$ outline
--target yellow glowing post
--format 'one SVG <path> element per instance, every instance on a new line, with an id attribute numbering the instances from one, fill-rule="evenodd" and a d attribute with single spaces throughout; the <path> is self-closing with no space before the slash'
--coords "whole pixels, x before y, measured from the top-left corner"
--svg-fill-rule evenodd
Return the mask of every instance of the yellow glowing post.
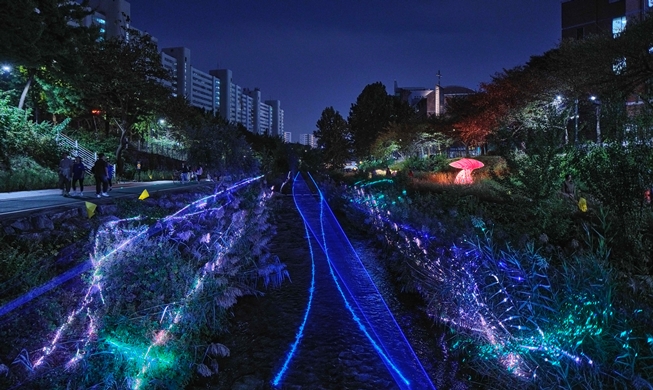
<path id="1" fill-rule="evenodd" d="M 587 210 L 587 203 L 585 198 L 581 197 L 580 197 L 578 202 L 578 206 L 579 208 L 582 212 L 586 212 Z"/>
<path id="2" fill-rule="evenodd" d="M 94 215 L 97 205 L 93 203 L 87 202 L 85 202 L 88 218 L 90 218 Z"/>
<path id="3" fill-rule="evenodd" d="M 149 194 L 147 190 L 145 188 L 141 194 L 138 199 L 141 200 L 143 200 L 149 197 Z"/>

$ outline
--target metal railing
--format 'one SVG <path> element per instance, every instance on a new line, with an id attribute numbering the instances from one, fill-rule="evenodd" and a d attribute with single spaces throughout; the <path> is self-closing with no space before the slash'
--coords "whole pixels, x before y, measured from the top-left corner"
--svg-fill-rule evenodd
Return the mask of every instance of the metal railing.
<path id="1" fill-rule="evenodd" d="M 79 145 L 78 141 L 70 138 L 62 133 L 58 133 L 56 139 L 59 146 L 69 151 L 70 155 L 73 157 L 81 157 L 83 163 L 86 168 L 90 171 L 90 169 L 94 164 L 97 159 L 97 153 L 88 150 Z"/>
<path id="2" fill-rule="evenodd" d="M 130 142 L 130 147 L 135 147 L 138 151 L 150 153 L 172 158 L 177 160 L 186 161 L 188 156 L 188 153 L 186 149 L 183 149 L 178 146 L 163 144 L 153 142 L 139 141 L 135 144 Z"/>

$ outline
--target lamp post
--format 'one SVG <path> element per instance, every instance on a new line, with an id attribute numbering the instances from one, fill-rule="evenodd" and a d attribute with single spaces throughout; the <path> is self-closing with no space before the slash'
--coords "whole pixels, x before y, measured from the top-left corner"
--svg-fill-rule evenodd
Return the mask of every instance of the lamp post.
<path id="1" fill-rule="evenodd" d="M 575 98 L 574 103 L 574 145 L 578 145 L 578 130 L 579 126 L 578 103 L 578 98 Z"/>
<path id="2" fill-rule="evenodd" d="M 591 96 L 590 99 L 595 105 L 596 107 L 596 140 L 597 144 L 601 144 L 601 134 L 600 123 L 601 101 L 595 96 Z"/>

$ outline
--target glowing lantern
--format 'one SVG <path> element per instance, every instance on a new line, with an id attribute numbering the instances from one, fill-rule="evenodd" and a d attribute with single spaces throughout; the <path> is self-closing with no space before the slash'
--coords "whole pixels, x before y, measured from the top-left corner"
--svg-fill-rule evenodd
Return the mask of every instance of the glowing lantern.
<path id="1" fill-rule="evenodd" d="M 462 169 L 457 175 L 454 181 L 454 184 L 472 184 L 473 180 L 471 174 L 473 170 L 483 167 L 485 165 L 481 162 L 473 159 L 464 158 L 451 163 L 449 165 L 456 168 Z"/>

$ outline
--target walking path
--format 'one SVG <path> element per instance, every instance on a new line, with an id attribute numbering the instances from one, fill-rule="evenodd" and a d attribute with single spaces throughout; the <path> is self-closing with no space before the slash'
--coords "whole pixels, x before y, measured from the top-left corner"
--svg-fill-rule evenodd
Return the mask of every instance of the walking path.
<path id="1" fill-rule="evenodd" d="M 43 210 L 56 207 L 76 206 L 81 202 L 87 201 L 95 203 L 100 202 L 104 202 L 108 199 L 115 198 L 138 195 L 145 189 L 151 194 L 160 191 L 165 191 L 177 189 L 182 187 L 181 183 L 168 181 L 136 182 L 117 183 L 113 185 L 113 189 L 109 194 L 109 198 L 96 198 L 95 193 L 95 185 L 85 185 L 84 197 L 62 197 L 60 189 L 54 189 L 27 191 L 11 192 L 0 192 L 0 218 L 14 215 L 19 213 Z M 215 183 L 207 182 L 200 182 L 199 185 L 212 185 Z M 182 186 L 188 186 L 198 185 L 198 183 L 187 183 Z"/>

